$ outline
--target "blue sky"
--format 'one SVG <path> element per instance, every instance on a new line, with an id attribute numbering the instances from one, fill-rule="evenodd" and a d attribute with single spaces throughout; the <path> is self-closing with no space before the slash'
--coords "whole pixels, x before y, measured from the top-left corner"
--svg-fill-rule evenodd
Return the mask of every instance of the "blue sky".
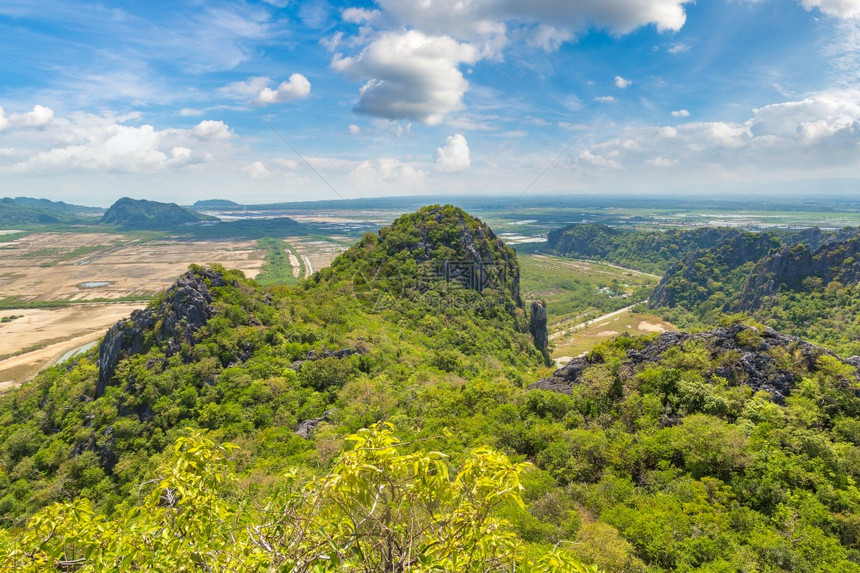
<path id="1" fill-rule="evenodd" d="M 264 2 L 0 0 L 0 195 L 42 197 L 105 206 L 122 196 L 181 202 L 218 197 L 247 203 L 414 194 L 678 193 L 711 197 L 754 193 L 823 193 L 860 189 L 860 0 L 445 0 L 383 0 L 349 3 L 270 0 Z"/>

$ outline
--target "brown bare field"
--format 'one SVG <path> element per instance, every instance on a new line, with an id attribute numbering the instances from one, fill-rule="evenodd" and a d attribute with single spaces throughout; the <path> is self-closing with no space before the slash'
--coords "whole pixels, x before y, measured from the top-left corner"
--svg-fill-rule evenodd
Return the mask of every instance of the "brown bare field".
<path id="1" fill-rule="evenodd" d="M 141 243 L 133 237 L 115 234 L 85 233 L 39 233 L 2 245 L 0 252 L 0 298 L 17 297 L 25 301 L 45 301 L 49 300 L 82 301 L 100 298 L 116 298 L 132 296 L 150 296 L 168 286 L 193 263 L 206 264 L 217 262 L 228 268 L 240 269 L 252 278 L 258 273 L 263 263 L 264 252 L 256 248 L 256 241 L 186 241 L 154 240 Z"/>
<path id="2" fill-rule="evenodd" d="M 127 297 L 149 297 L 168 287 L 193 263 L 202 264 L 220 263 L 227 268 L 239 269 L 252 279 L 260 270 L 265 252 L 256 248 L 256 241 L 184 241 L 164 239 L 144 240 L 131 235 L 96 233 L 49 233 L 29 235 L 8 243 L 0 244 L 0 297 L 9 305 L 10 299 L 32 304 L 47 301 L 62 301 L 80 303 L 65 307 L 48 309 L 16 309 L 0 311 L 0 316 L 24 316 L 0 325 L 0 391 L 32 378 L 40 370 L 51 365 L 68 351 L 97 339 L 117 320 L 144 306 L 146 302 L 106 304 L 86 302 L 95 299 L 121 299 Z"/>
<path id="3" fill-rule="evenodd" d="M 675 326 L 661 319 L 655 315 L 628 312 L 591 324 L 572 333 L 567 333 L 562 339 L 555 342 L 555 347 L 552 355 L 558 365 L 567 363 L 571 358 L 589 351 L 599 343 L 617 335 L 622 332 L 636 336 L 676 330 Z"/>

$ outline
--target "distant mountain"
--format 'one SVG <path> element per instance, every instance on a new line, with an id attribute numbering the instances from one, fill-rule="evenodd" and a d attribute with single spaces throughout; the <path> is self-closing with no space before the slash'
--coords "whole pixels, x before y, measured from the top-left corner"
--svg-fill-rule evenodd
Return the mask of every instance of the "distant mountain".
<path id="1" fill-rule="evenodd" d="M 195 202 L 191 207 L 194 210 L 228 209 L 236 209 L 241 208 L 241 205 L 233 201 L 221 199 L 210 199 L 208 200 L 200 200 Z"/>
<path id="2" fill-rule="evenodd" d="M 691 252 L 700 249 L 712 247 L 730 238 L 739 236 L 741 231 L 728 228 L 705 228 L 658 231 L 642 231 L 634 229 L 615 228 L 600 224 L 574 224 L 552 231 L 548 235 L 547 248 L 559 255 L 574 258 L 597 259 L 632 268 L 653 272 L 667 270 L 672 264 Z"/>
<path id="3" fill-rule="evenodd" d="M 69 204 L 61 201 L 57 202 L 48 200 L 22 197 L 10 198 L 0 198 L 0 227 L 40 224 L 70 224 L 93 223 L 95 218 L 102 213 L 101 209 Z"/>
<path id="4" fill-rule="evenodd" d="M 116 225 L 125 229 L 167 229 L 178 226 L 209 221 L 216 222 L 217 218 L 201 214 L 181 207 L 174 203 L 166 203 L 144 200 L 137 200 L 125 197 L 115 202 L 108 210 L 100 220 L 101 224 Z"/>

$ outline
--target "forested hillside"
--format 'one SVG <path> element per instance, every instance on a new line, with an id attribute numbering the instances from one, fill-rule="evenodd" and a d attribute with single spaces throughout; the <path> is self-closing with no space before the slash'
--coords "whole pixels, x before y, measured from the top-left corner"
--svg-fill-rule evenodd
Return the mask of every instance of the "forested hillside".
<path id="1" fill-rule="evenodd" d="M 123 229 L 136 230 L 147 229 L 162 230 L 171 228 L 176 226 L 205 221 L 217 221 L 217 218 L 201 214 L 181 207 L 173 203 L 167 203 L 145 200 L 139 200 L 123 197 L 115 202 L 102 216 L 100 223 L 108 225 L 116 225 Z"/>
<path id="2" fill-rule="evenodd" d="M 547 248 L 552 252 L 561 256 L 576 258 L 593 259 L 610 262 L 630 268 L 652 272 L 664 272 L 674 263 L 689 253 L 699 249 L 707 249 L 740 234 L 736 229 L 720 228 L 675 229 L 663 231 L 644 231 L 633 229 L 616 228 L 598 224 L 573 224 L 548 233 Z"/>
<path id="3" fill-rule="evenodd" d="M 61 201 L 54 201 L 21 197 L 12 198 L 6 197 L 0 199 L 0 228 L 12 228 L 16 226 L 62 224 L 70 224 L 93 223 L 101 213 L 100 209 L 71 205 Z"/>
<path id="4" fill-rule="evenodd" d="M 148 307 L 114 326 L 98 348 L 50 370 L 0 399 L 0 566 L 1 570 L 350 571 L 591 571 L 583 563 L 608 571 L 860 571 L 860 406 L 858 366 L 806 342 L 763 328 L 732 324 L 706 333 L 617 338 L 552 374 L 535 342 L 529 307 L 521 296 L 517 255 L 485 224 L 453 206 L 430 206 L 365 237 L 325 270 L 296 286 L 263 286 L 227 269 L 194 267 Z"/>

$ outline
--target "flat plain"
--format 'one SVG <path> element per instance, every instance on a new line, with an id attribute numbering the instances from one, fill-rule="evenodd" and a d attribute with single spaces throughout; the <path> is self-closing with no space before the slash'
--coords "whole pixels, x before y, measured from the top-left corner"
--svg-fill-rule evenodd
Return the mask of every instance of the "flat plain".
<path id="1" fill-rule="evenodd" d="M 228 268 L 240 269 L 249 277 L 256 276 L 263 264 L 264 251 L 256 247 L 256 241 L 189 241 L 111 233 L 44 232 L 31 234 L 0 245 L 0 319 L 7 318 L 0 325 L 0 391 L 32 378 L 40 370 L 52 364 L 69 352 L 96 340 L 116 321 L 145 306 L 147 300 L 173 283 L 192 263 L 201 264 L 219 263 Z"/>

